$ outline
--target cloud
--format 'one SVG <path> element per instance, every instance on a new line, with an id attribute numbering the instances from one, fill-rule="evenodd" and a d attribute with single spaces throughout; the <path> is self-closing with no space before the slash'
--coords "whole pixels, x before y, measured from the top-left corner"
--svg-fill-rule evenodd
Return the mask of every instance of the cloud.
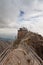
<path id="1" fill-rule="evenodd" d="M 15 29 L 18 30 L 18 28 L 23 27 L 23 26 L 28 28 L 28 30 L 34 31 L 34 32 L 37 32 L 43 34 L 43 0 L 0 0 L 0 32 L 2 28 L 3 31 L 6 32 L 6 29 L 8 30 L 9 29 L 10 33 L 13 28 L 13 30 Z M 23 11 L 21 12 L 21 11 Z M 7 28 L 5 29 L 5 28 Z M 8 32 L 8 31 L 7 32 Z M 13 31 L 12 32 L 13 32 Z"/>
<path id="2" fill-rule="evenodd" d="M 19 12 L 21 10 L 25 11 L 26 13 L 30 13 L 26 11 L 30 11 L 31 10 L 31 6 L 32 6 L 34 0 L 33 1 L 31 0 L 21 0 L 23 1 L 17 0 L 0 0 L 0 20 L 1 18 L 0 23 L 0 28 L 1 28 L 5 27 L 3 28 L 7 27 L 11 27 L 13 26 L 9 26 L 13 21 L 14 25 L 15 28 L 15 25 L 18 26 L 14 23 L 18 21 Z M 16 23 L 18 24 L 20 22 Z"/>
<path id="3" fill-rule="evenodd" d="M 34 20 L 34 19 L 30 21 L 22 21 L 24 22 L 20 24 L 22 24 L 21 27 L 24 27 L 22 26 L 27 27 L 28 30 L 38 33 L 42 35 L 43 35 L 43 17 L 39 17 L 38 19 Z"/>

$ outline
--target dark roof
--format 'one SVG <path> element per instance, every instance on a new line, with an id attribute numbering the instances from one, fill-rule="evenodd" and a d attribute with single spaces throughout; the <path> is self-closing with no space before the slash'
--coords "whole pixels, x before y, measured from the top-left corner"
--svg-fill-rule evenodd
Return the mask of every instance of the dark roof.
<path id="1" fill-rule="evenodd" d="M 24 30 L 22 31 L 26 31 L 28 30 L 24 27 L 19 29 L 21 30 L 20 31 L 21 31 Z"/>

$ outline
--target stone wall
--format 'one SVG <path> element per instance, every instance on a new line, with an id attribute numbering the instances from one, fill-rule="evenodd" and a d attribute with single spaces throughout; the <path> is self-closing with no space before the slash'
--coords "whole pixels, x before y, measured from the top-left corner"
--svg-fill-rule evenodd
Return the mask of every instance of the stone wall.
<path id="1" fill-rule="evenodd" d="M 28 32 L 26 28 L 20 28 L 18 31 L 18 39 L 22 39 L 27 33 Z"/>

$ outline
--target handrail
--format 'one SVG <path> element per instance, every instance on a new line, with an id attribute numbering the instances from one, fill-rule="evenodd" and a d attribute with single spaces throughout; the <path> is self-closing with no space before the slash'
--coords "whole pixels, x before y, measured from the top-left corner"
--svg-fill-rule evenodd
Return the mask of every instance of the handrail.
<path id="1" fill-rule="evenodd" d="M 35 59 L 36 57 L 36 61 L 39 60 L 37 61 L 41 64 L 39 65 L 43 65 L 43 60 L 37 55 L 32 46 L 28 46 L 25 42 L 22 42 L 21 44 L 23 47 L 24 48 L 28 50 L 27 54 L 29 52 L 29 50 L 32 54 Z"/>
<path id="2" fill-rule="evenodd" d="M 41 64 L 43 63 L 43 61 L 36 53 L 32 48 L 33 47 L 29 47 L 34 56 L 38 59 Z"/>
<path id="3" fill-rule="evenodd" d="M 34 48 L 31 46 L 30 45 L 31 50 L 35 55 L 36 56 L 39 61 L 40 59 L 40 62 L 43 62 L 43 61 L 36 53 L 35 51 L 34 53 Z"/>
<path id="4" fill-rule="evenodd" d="M 0 55 L 0 57 L 5 53 L 8 48 L 6 48 Z"/>
<path id="5" fill-rule="evenodd" d="M 5 49 L 7 50 L 3 51 L 3 52 L 0 56 L 0 63 L 2 61 L 9 51 L 11 49 L 7 48 Z"/>

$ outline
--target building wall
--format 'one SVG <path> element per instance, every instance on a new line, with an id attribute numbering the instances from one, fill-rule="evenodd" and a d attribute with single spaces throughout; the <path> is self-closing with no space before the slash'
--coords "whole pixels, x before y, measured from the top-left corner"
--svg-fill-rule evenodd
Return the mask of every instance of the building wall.
<path id="1" fill-rule="evenodd" d="M 18 30 L 18 39 L 22 39 L 27 33 L 27 30 Z"/>

